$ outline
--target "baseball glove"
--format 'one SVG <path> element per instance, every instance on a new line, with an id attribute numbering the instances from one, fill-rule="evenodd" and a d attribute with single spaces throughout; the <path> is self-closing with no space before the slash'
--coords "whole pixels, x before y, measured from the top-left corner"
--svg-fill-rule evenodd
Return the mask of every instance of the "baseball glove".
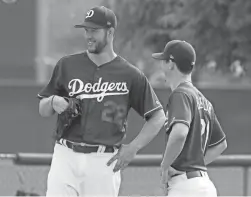
<path id="1" fill-rule="evenodd" d="M 68 107 L 60 114 L 58 114 L 57 127 L 56 138 L 59 139 L 64 135 L 66 134 L 68 130 L 76 119 L 80 117 L 82 113 L 81 102 L 79 99 L 74 98 L 70 98 L 64 97 L 64 98 L 68 103 Z"/>

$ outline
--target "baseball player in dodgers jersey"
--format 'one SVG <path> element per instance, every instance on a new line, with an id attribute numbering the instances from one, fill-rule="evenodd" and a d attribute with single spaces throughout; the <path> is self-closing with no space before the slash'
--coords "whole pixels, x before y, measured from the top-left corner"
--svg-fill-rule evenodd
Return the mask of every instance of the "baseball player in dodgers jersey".
<path id="1" fill-rule="evenodd" d="M 47 118 L 55 113 L 60 114 L 65 110 L 68 104 L 63 97 L 72 97 L 81 99 L 83 109 L 81 118 L 77 119 L 67 132 L 60 139 L 56 140 L 51 166 L 48 176 L 46 196 L 52 196 L 56 195 L 65 196 L 118 196 L 121 181 L 120 170 L 127 166 L 139 150 L 150 142 L 158 133 L 164 124 L 165 120 L 165 114 L 163 108 L 144 74 L 113 51 L 113 40 L 117 22 L 116 17 L 112 10 L 103 7 L 95 7 L 87 12 L 84 23 L 74 27 L 85 29 L 85 36 L 88 46 L 88 50 L 80 53 L 67 56 L 60 59 L 56 65 L 49 83 L 40 91 L 38 95 L 40 99 L 39 108 L 40 115 Z M 128 113 L 131 107 L 141 116 L 147 121 L 138 135 L 129 145 L 121 145 L 126 133 L 126 122 Z"/>
<path id="2" fill-rule="evenodd" d="M 167 141 L 165 153 L 161 164 L 162 174 L 162 182 L 166 187 L 169 196 L 217 196 L 216 188 L 207 175 L 207 170 L 206 165 L 215 160 L 227 147 L 226 138 L 224 133 L 217 119 L 213 106 L 191 82 L 191 74 L 195 65 L 196 57 L 195 51 L 191 45 L 184 41 L 174 40 L 167 43 L 163 52 L 152 54 L 153 58 L 160 60 L 163 72 L 165 73 L 166 80 L 172 91 L 169 100 L 167 108 L 167 115 L 168 119 L 165 125 L 167 136 Z"/>

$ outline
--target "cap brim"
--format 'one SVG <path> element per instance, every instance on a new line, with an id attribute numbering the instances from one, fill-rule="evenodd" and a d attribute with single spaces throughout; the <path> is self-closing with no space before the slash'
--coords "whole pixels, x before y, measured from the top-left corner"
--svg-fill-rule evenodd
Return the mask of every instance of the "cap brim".
<path id="1" fill-rule="evenodd" d="M 77 25 L 73 26 L 76 28 L 91 28 L 96 29 L 105 28 L 102 26 L 98 25 L 91 22 L 84 22 L 84 23 Z"/>
<path id="2" fill-rule="evenodd" d="M 166 58 L 163 53 L 153 53 L 152 56 L 152 58 L 160 60 L 165 60 Z"/>

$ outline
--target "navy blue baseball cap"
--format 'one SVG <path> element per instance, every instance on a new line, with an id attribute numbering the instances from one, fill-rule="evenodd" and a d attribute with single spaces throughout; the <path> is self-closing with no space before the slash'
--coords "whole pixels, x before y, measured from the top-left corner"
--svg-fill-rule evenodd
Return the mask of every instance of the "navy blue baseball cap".
<path id="1" fill-rule="evenodd" d="M 171 61 L 175 62 L 179 70 L 184 73 L 190 73 L 192 70 L 195 64 L 196 60 L 196 54 L 194 49 L 192 46 L 192 45 L 185 41 L 179 40 L 173 40 L 169 42 L 168 42 L 165 47 L 163 52 L 159 53 L 153 53 L 152 56 L 154 59 Z"/>
<path id="2" fill-rule="evenodd" d="M 107 8 L 103 6 L 99 6 L 101 7 L 95 7 L 87 11 L 84 22 L 81 24 L 75 25 L 76 28 L 92 28 L 96 29 L 103 28 L 109 28 L 111 27 L 116 28 L 117 26 L 117 19 L 115 14 L 112 10 Z"/>

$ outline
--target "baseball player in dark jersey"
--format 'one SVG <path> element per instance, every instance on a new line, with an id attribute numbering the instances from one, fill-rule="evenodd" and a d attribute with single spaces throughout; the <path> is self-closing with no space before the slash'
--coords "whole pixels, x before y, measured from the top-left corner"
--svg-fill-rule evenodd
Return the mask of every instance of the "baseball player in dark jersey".
<path id="1" fill-rule="evenodd" d="M 140 149 L 149 143 L 158 133 L 164 124 L 166 118 L 162 106 L 144 74 L 130 63 L 114 52 L 113 47 L 114 32 L 116 28 L 117 20 L 113 11 L 102 6 L 93 8 L 88 11 L 83 23 L 74 27 L 83 29 L 88 46 L 86 51 L 61 58 L 56 65 L 49 83 L 39 92 L 38 97 L 41 99 L 39 105 L 39 112 L 41 116 L 46 117 L 52 116 L 54 113 L 61 114 L 67 107 L 69 103 L 62 97 L 77 98 L 81 100 L 82 114 L 80 118 L 76 119 L 66 133 L 56 140 L 51 166 L 48 176 L 46 196 L 60 195 L 65 196 L 118 196 L 121 181 L 120 174 L 120 170 L 126 167 Z M 123 145 L 121 141 L 125 138 L 126 132 L 126 125 L 128 112 L 132 107 L 146 122 L 141 131 L 133 141 L 127 145 Z"/>
<path id="2" fill-rule="evenodd" d="M 168 119 L 165 125 L 167 136 L 167 141 L 165 153 L 161 164 L 162 178 L 162 182 L 167 188 L 169 196 L 217 196 L 216 188 L 207 175 L 207 164 L 215 160 L 227 147 L 226 138 L 215 113 L 213 106 L 203 94 L 192 84 L 191 75 L 195 64 L 196 58 L 195 51 L 191 45 L 184 41 L 174 40 L 167 43 L 163 52 L 153 54 L 152 57 L 161 61 L 161 67 L 166 77 L 166 81 L 172 92 L 169 98 L 167 109 L 167 114 Z"/>

